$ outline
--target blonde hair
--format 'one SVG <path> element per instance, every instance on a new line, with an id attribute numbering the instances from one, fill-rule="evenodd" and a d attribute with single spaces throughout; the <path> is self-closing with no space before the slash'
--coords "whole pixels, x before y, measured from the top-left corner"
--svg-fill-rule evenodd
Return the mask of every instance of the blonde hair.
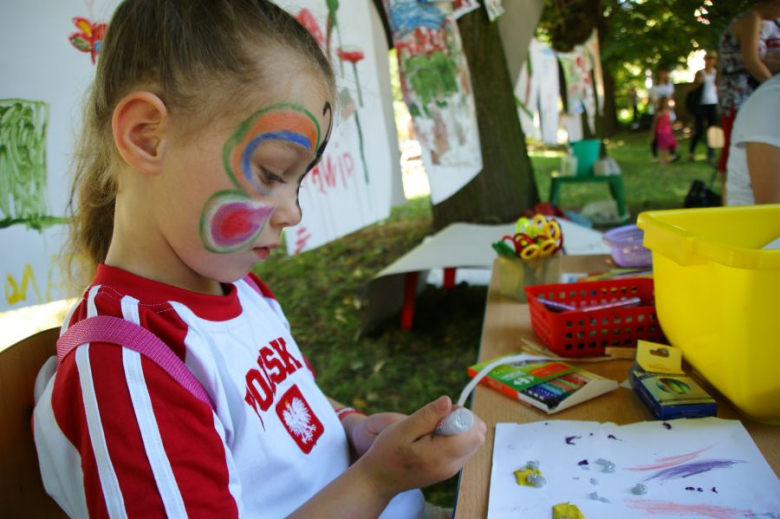
<path id="1" fill-rule="evenodd" d="M 72 282 L 81 286 L 93 277 L 98 264 L 105 260 L 113 232 L 115 202 L 118 186 L 116 169 L 119 159 L 113 140 L 111 121 L 114 108 L 124 96 L 136 89 L 142 88 L 153 92 L 161 98 L 171 112 L 180 112 L 178 120 L 186 120 L 188 132 L 198 131 L 219 112 L 242 106 L 242 100 L 272 79 L 266 69 L 281 63 L 284 52 L 290 53 L 311 72 L 319 75 L 331 94 L 335 93 L 335 79 L 330 64 L 312 35 L 289 14 L 268 0 L 126 0 L 116 9 L 103 42 L 95 79 L 85 106 L 83 128 L 74 159 L 74 177 L 70 200 L 71 237 L 64 255 L 66 270 Z"/>

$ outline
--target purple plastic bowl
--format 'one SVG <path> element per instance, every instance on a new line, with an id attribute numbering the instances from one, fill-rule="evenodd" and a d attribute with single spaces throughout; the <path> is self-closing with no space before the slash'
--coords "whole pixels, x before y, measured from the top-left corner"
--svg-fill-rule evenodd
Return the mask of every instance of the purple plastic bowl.
<path id="1" fill-rule="evenodd" d="M 602 240 L 611 248 L 611 254 L 613 259 L 618 266 L 625 267 L 648 267 L 652 265 L 652 255 L 651 251 L 642 245 L 643 237 L 643 231 L 635 225 L 627 225 L 610 230 L 605 233 Z"/>

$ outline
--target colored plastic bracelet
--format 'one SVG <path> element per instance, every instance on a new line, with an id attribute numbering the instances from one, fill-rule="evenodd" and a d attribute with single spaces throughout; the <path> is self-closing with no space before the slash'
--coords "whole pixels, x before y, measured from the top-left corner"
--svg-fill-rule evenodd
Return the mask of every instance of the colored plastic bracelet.
<path id="1" fill-rule="evenodd" d="M 339 420 L 343 420 L 347 416 L 353 414 L 357 414 L 362 416 L 366 415 L 360 411 L 350 407 L 343 407 L 336 410 L 336 415 Z"/>

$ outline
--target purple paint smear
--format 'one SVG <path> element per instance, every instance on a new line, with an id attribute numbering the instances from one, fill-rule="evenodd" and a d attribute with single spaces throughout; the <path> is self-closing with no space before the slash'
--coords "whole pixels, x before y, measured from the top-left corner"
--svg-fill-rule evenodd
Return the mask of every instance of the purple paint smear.
<path id="1" fill-rule="evenodd" d="M 711 491 L 717 494 L 718 492 L 716 488 L 717 487 L 712 487 Z"/>
<path id="2" fill-rule="evenodd" d="M 668 422 L 663 422 L 662 425 L 665 429 L 669 430 L 673 429 L 672 428 L 671 424 L 667 423 Z"/>
<path id="3" fill-rule="evenodd" d="M 668 480 L 680 478 L 685 478 L 716 469 L 725 469 L 730 468 L 735 464 L 744 462 L 737 460 L 703 460 L 676 466 L 662 470 L 644 479 L 647 481 L 655 479 L 664 480 Z"/>
<path id="4" fill-rule="evenodd" d="M 587 459 L 585 459 L 578 462 L 579 467 L 580 466 L 588 466 L 588 464 L 589 464 Z"/>
<path id="5" fill-rule="evenodd" d="M 573 445 L 575 445 L 574 440 L 579 439 L 582 437 L 580 436 L 567 436 L 565 439 L 566 444 Z"/>
<path id="6" fill-rule="evenodd" d="M 611 434 L 609 434 L 608 437 L 608 439 L 619 441 L 623 441 L 621 440 L 620 440 L 613 435 Z"/>

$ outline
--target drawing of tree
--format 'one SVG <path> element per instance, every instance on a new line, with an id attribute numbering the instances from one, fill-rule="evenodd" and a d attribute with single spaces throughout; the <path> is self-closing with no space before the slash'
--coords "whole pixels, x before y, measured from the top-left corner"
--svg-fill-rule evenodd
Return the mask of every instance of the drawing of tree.
<path id="1" fill-rule="evenodd" d="M 300 438 L 303 443 L 308 443 L 312 440 L 315 427 L 312 423 L 311 417 L 307 407 L 299 398 L 292 398 L 286 407 L 282 414 L 286 425 L 291 432 Z"/>
<path id="2" fill-rule="evenodd" d="M 23 224 L 30 228 L 38 230 L 57 223 L 62 223 L 64 219 L 46 215 L 46 189 L 47 185 L 46 140 L 49 112 L 49 107 L 45 102 L 16 99 L 0 100 L 0 229 L 16 224 Z"/>

